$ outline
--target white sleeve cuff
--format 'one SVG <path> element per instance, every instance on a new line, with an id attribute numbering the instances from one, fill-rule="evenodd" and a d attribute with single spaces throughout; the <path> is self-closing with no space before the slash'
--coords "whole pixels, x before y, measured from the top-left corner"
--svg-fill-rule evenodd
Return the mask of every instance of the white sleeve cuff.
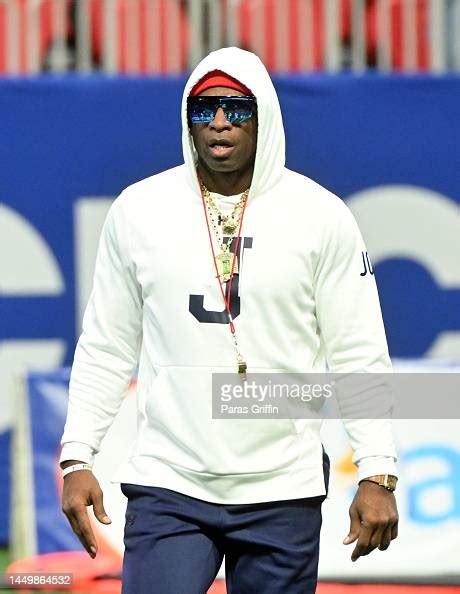
<path id="1" fill-rule="evenodd" d="M 371 476 L 387 474 L 397 476 L 396 458 L 389 456 L 368 456 L 362 458 L 356 462 L 358 469 L 358 482 L 363 479 Z"/>
<path id="2" fill-rule="evenodd" d="M 77 460 L 84 463 L 93 464 L 94 460 L 94 453 L 91 447 L 86 444 L 79 442 L 68 442 L 63 445 L 59 461 L 59 463 L 69 460 Z"/>

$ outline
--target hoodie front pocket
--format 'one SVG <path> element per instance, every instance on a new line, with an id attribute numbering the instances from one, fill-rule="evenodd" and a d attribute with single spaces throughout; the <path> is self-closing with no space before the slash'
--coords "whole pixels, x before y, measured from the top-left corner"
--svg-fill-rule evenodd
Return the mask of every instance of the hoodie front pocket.
<path id="1" fill-rule="evenodd" d="M 293 421 L 289 419 L 240 418 L 212 418 L 212 370 L 200 367 L 169 366 L 161 368 L 146 397 L 145 410 L 148 426 L 148 449 L 152 455 L 176 465 L 196 471 L 217 474 L 227 474 L 271 472 L 287 467 L 297 461 L 301 450 L 299 435 Z"/>

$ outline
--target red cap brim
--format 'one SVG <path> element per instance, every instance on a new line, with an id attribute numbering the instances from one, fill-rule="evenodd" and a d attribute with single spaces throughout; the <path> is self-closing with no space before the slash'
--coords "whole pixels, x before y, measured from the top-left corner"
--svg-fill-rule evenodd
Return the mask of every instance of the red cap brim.
<path id="1" fill-rule="evenodd" d="M 189 96 L 198 96 L 209 88 L 218 87 L 227 87 L 240 92 L 248 96 L 254 96 L 250 89 L 234 78 L 224 72 L 219 70 L 215 70 L 205 75 L 192 89 Z"/>

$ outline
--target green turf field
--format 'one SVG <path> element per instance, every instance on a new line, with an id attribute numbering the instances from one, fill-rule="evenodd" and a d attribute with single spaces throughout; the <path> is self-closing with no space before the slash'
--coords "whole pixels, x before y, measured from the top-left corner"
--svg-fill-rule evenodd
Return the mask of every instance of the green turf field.
<path id="1" fill-rule="evenodd" d="M 7 548 L 0 548 L 0 572 L 4 572 L 9 562 L 9 553 Z"/>
<path id="2" fill-rule="evenodd" d="M 0 548 L 0 573 L 4 573 L 8 564 L 9 564 L 9 552 L 7 548 Z M 12 592 L 6 590 L 0 589 L 0 593 Z"/>

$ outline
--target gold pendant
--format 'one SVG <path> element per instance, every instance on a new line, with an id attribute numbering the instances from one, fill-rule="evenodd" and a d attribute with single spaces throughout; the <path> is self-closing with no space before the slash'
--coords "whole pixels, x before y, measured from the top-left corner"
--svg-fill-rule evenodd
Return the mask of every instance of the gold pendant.
<path id="1" fill-rule="evenodd" d="M 227 218 L 223 220 L 222 227 L 223 233 L 231 235 L 235 232 L 236 228 L 236 224 L 232 219 L 228 218 Z"/>
<path id="2" fill-rule="evenodd" d="M 247 365 L 245 361 L 240 360 L 239 362 L 238 360 L 238 373 L 243 381 L 246 381 L 247 379 Z"/>
<path id="3" fill-rule="evenodd" d="M 229 282 L 232 270 L 233 260 L 234 254 L 227 252 L 219 254 L 216 258 L 218 272 L 218 276 L 222 282 Z M 238 260 L 235 255 L 235 261 L 233 270 L 234 274 L 238 274 Z"/>

